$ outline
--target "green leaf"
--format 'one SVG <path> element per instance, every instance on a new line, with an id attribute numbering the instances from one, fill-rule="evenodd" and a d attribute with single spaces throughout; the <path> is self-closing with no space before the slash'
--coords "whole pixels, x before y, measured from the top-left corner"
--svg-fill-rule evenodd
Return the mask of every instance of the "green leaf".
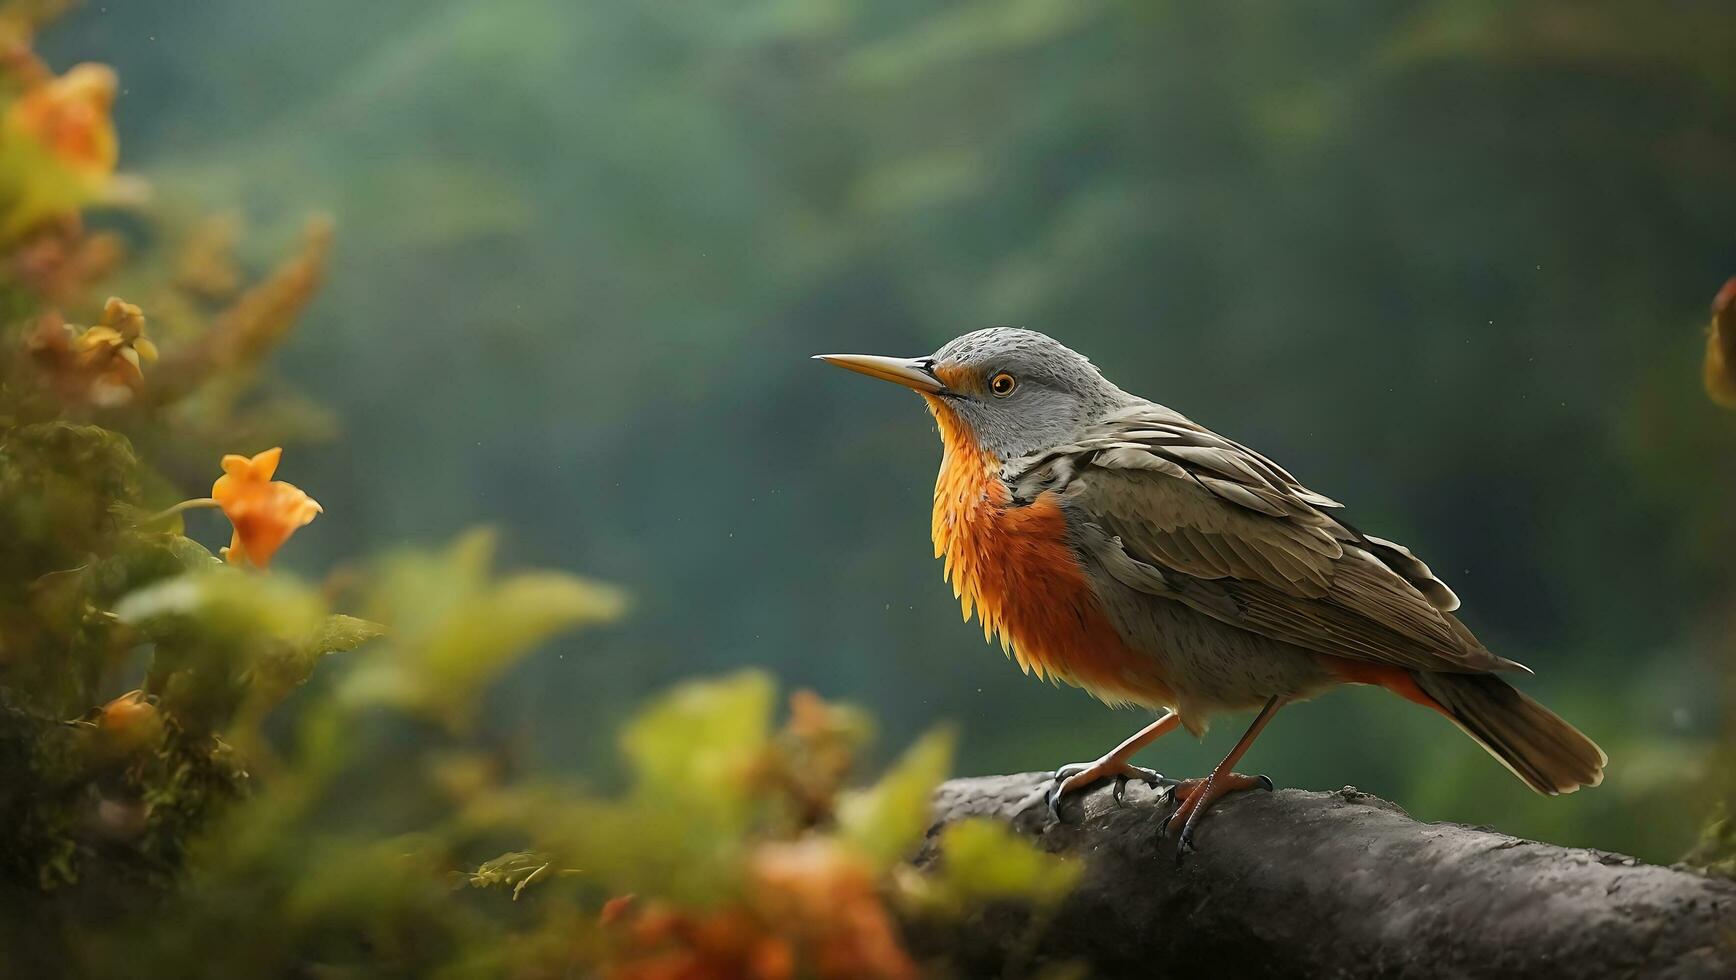
<path id="1" fill-rule="evenodd" d="M 322 659 L 333 653 L 347 652 L 386 633 L 385 626 L 364 619 L 335 613 L 327 617 L 304 637 L 296 641 L 278 644 L 262 656 L 249 676 L 251 684 L 250 705 L 258 717 L 284 698 L 290 691 L 306 682 Z"/>
<path id="2" fill-rule="evenodd" d="M 386 628 L 381 624 L 349 615 L 335 614 L 328 617 L 301 646 L 309 653 L 321 656 L 333 653 L 347 652 L 386 633 Z"/>
<path id="3" fill-rule="evenodd" d="M 242 720 L 250 724 L 292 688 L 304 680 L 319 658 L 302 647 L 325 623 L 324 602 L 316 592 L 292 578 L 216 565 L 204 570 L 171 577 L 127 595 L 115 607 L 116 617 L 135 626 L 156 644 L 146 687 L 162 697 L 167 712 L 189 730 L 223 730 L 242 710 Z"/>
<path id="4" fill-rule="evenodd" d="M 149 636 L 160 637 L 193 628 L 206 632 L 272 638 L 294 642 L 317 628 L 324 610 L 318 595 L 301 583 L 284 575 L 254 573 L 220 565 L 171 577 L 129 594 L 116 605 L 114 612 L 121 620 L 140 626 Z"/>
<path id="5" fill-rule="evenodd" d="M 1044 852 L 1003 822 L 985 818 L 970 818 L 946 826 L 939 836 L 940 870 L 931 877 L 927 897 L 932 907 L 944 911 L 963 912 L 988 901 L 1017 901 L 1042 906 L 1060 901 L 1075 887 L 1084 867 L 1077 861 Z"/>
<path id="6" fill-rule="evenodd" d="M 562 572 L 542 571 L 522 573 L 491 581 L 489 568 L 494 554 L 494 536 L 484 529 L 463 534 L 443 552 L 403 552 L 382 563 L 367 607 L 371 617 L 388 625 L 393 641 L 345 679 L 344 694 L 350 704 L 386 703 L 459 729 L 468 723 L 476 701 L 495 678 L 554 634 L 573 627 L 616 618 L 626 606 L 621 591 Z"/>
<path id="7" fill-rule="evenodd" d="M 1683 858 L 1683 862 L 1705 873 L 1728 878 L 1736 878 L 1736 820 L 1732 819 L 1727 805 L 1720 800 L 1714 807 L 1693 849 Z"/>
<path id="8" fill-rule="evenodd" d="M 847 844 L 882 869 L 908 857 L 917 848 L 930 823 L 932 795 L 950 769 L 956 737 L 950 729 L 939 729 L 926 734 L 907 750 L 900 759 L 873 787 L 844 795 L 838 804 L 837 817 L 840 836 Z"/>
<path id="9" fill-rule="evenodd" d="M 723 679 L 682 684 L 650 705 L 624 728 L 620 741 L 633 773 L 636 792 L 648 796 L 695 801 L 722 814 L 740 812 L 749 801 L 752 770 L 767 749 L 776 686 L 770 677 L 760 671 L 746 671 Z"/>

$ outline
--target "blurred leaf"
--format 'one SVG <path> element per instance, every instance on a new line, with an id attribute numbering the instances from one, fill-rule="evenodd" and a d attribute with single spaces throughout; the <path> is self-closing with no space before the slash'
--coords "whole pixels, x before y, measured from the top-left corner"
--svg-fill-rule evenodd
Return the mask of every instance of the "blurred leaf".
<path id="1" fill-rule="evenodd" d="M 1683 862 L 1704 872 L 1730 878 L 1736 878 L 1736 820 L 1732 818 L 1727 806 L 1720 802 L 1708 820 L 1695 847 L 1683 858 Z"/>
<path id="2" fill-rule="evenodd" d="M 298 641 L 320 629 L 323 605 L 317 594 L 295 579 L 276 574 L 257 574 L 219 565 L 206 570 L 191 572 L 148 586 L 125 597 L 114 609 L 118 618 L 141 627 L 149 635 L 159 638 L 172 637 L 194 623 L 203 628 L 222 633 Z"/>
<path id="3" fill-rule="evenodd" d="M 767 674 L 750 670 L 721 680 L 684 683 L 640 712 L 622 731 L 621 744 L 633 773 L 635 793 L 648 798 L 691 801 L 724 813 L 742 809 L 753 788 L 753 772 L 767 748 L 776 686 Z"/>
<path id="4" fill-rule="evenodd" d="M 345 692 L 352 704 L 386 703 L 460 727 L 468 722 L 474 703 L 494 678 L 557 631 L 618 617 L 626 602 L 617 589 L 560 572 L 527 572 L 490 581 L 489 570 L 494 550 L 494 535 L 483 529 L 462 535 L 444 553 L 406 552 L 384 562 L 368 603 L 372 616 L 391 628 L 393 642 L 345 679 Z"/>
<path id="5" fill-rule="evenodd" d="M 939 834 L 939 868 L 920 882 L 918 895 L 924 908 L 944 913 L 961 914 L 988 902 L 1007 901 L 1028 903 L 1040 907 L 1059 902 L 1075 887 L 1084 869 L 1080 861 L 1047 853 L 1002 822 L 986 818 L 971 818 L 947 825 Z"/>
<path id="6" fill-rule="evenodd" d="M 950 769 L 956 736 L 947 728 L 927 733 L 906 751 L 897 763 L 871 788 L 848 793 L 839 801 L 837 815 L 840 837 L 879 868 L 891 866 L 914 852 L 931 822 L 931 802 L 933 794 Z"/>
<path id="7" fill-rule="evenodd" d="M 577 801 L 560 809 L 558 818 L 542 824 L 537 845 L 566 864 L 583 868 L 587 877 L 609 892 L 637 891 L 704 906 L 734 893 L 742 880 L 742 860 L 763 811 L 762 770 L 771 748 L 771 716 L 776 687 L 768 675 L 750 670 L 724 679 L 684 683 L 649 703 L 624 726 L 619 737 L 632 784 L 627 796 L 619 801 Z"/>
<path id="8" fill-rule="evenodd" d="M 425 975 L 453 959 L 466 932 L 462 911 L 451 908 L 450 892 L 440 871 L 446 857 L 440 841 L 431 835 L 357 839 L 333 836 L 319 841 L 290 882 L 280 910 L 283 926 L 302 937 L 295 955 L 316 961 L 332 954 L 350 956 L 356 942 L 364 944 L 370 958 L 401 965 L 408 975 Z"/>
<path id="9" fill-rule="evenodd" d="M 347 652 L 386 633 L 380 624 L 348 615 L 335 614 L 326 617 L 309 635 L 294 642 L 281 644 L 261 658 L 249 676 L 249 700 L 254 713 L 261 714 L 277 703 L 293 689 L 307 681 L 321 660 L 330 654 Z"/>
<path id="10" fill-rule="evenodd" d="M 742 857 L 753 841 L 747 809 L 739 796 L 706 800 L 690 796 L 663 798 L 635 795 L 619 801 L 584 800 L 542 810 L 539 821 L 543 832 L 536 837 L 538 847 L 559 857 L 564 864 L 582 869 L 587 879 L 609 892 L 633 891 L 663 896 L 684 903 L 709 906 L 738 892 L 742 876 Z"/>
<path id="11" fill-rule="evenodd" d="M 328 617 L 309 639 L 302 644 L 302 649 L 316 656 L 349 651 L 370 640 L 384 635 L 386 630 L 383 625 L 360 618 L 342 614 L 335 614 Z"/>
<path id="12" fill-rule="evenodd" d="M 250 726 L 287 691 L 304 680 L 319 656 L 306 650 L 307 638 L 320 630 L 325 616 L 324 601 L 304 584 L 284 575 L 252 572 L 215 564 L 208 569 L 182 574 L 131 593 L 115 607 L 117 617 L 136 626 L 156 644 L 146 687 L 161 697 L 166 711 L 185 728 L 216 731 L 227 727 L 245 705 L 243 721 Z"/>

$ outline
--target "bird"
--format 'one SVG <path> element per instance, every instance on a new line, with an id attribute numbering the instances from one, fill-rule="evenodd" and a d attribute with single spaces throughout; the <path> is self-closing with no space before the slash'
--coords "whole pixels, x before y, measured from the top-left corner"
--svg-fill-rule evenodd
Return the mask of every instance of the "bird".
<path id="1" fill-rule="evenodd" d="M 1096 760 L 1059 767 L 1045 795 L 1057 820 L 1062 800 L 1111 779 L 1119 802 L 1129 779 L 1165 786 L 1177 804 L 1161 833 L 1176 836 L 1178 859 L 1194 847 L 1195 827 L 1227 792 L 1274 787 L 1271 779 L 1234 770 L 1280 708 L 1346 684 L 1373 685 L 1446 717 L 1534 791 L 1552 796 L 1600 784 L 1608 757 L 1591 739 L 1505 679 L 1530 668 L 1489 651 L 1455 614 L 1461 602 L 1452 590 L 1403 544 L 1359 530 L 1340 503 L 1303 485 L 1277 462 L 1162 405 L 1129 393 L 1106 379 L 1089 359 L 1040 332 L 996 326 L 962 335 L 922 358 L 822 353 L 817 360 L 917 391 L 933 416 L 943 448 L 930 522 L 934 548 L 967 621 L 973 614 L 1026 673 L 1081 688 L 1110 706 L 1138 706 L 1161 714 Z M 1255 719 L 1224 759 L 1203 778 L 1172 780 L 1131 761 L 1136 753 L 1179 726 L 1200 737 L 1216 714 L 1251 710 Z"/>

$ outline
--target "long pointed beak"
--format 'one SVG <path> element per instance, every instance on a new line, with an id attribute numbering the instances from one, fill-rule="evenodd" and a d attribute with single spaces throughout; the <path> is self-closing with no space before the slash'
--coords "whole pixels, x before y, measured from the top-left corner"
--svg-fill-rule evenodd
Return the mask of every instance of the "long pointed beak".
<path id="1" fill-rule="evenodd" d="M 819 354 L 813 358 L 839 367 L 926 393 L 937 394 L 945 392 L 947 387 L 932 373 L 930 358 L 902 358 L 860 354 Z"/>

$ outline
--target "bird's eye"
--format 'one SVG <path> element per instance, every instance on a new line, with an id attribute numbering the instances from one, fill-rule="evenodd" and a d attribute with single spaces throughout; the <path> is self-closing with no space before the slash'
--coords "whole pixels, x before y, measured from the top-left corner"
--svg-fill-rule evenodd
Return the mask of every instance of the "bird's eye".
<path id="1" fill-rule="evenodd" d="M 1003 372 L 993 376 L 989 386 L 992 393 L 998 397 L 1005 397 L 1013 392 L 1017 385 L 1016 379 L 1010 374 Z"/>

